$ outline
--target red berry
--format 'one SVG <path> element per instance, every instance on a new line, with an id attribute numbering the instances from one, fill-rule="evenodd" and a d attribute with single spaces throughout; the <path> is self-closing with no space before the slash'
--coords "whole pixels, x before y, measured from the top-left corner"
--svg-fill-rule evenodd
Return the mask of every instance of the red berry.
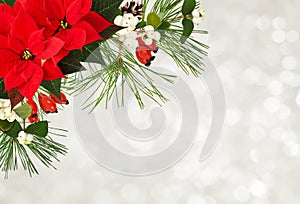
<path id="1" fill-rule="evenodd" d="M 57 112 L 57 107 L 55 101 L 48 96 L 47 96 L 44 94 L 39 94 L 38 98 L 40 106 L 43 111 L 48 114 L 49 113 L 57 113 L 58 111 Z"/>
<path id="2" fill-rule="evenodd" d="M 32 110 L 31 114 L 28 118 L 28 121 L 29 119 L 30 123 L 34 123 L 38 122 L 38 107 L 36 103 L 31 99 L 29 99 L 28 101 L 27 99 L 27 104 L 29 104 L 30 105 Z"/>
<path id="3" fill-rule="evenodd" d="M 61 100 L 53 94 L 51 93 L 50 95 L 53 100 L 57 103 L 60 104 L 64 104 L 68 105 L 69 103 L 69 102 L 66 97 L 64 93 L 61 92 L 60 95 Z"/>
<path id="4" fill-rule="evenodd" d="M 150 51 L 147 47 L 143 46 L 141 46 L 136 49 L 136 55 L 138 60 L 143 64 L 147 66 L 150 66 L 151 62 L 153 57 L 152 58 L 151 49 Z"/>

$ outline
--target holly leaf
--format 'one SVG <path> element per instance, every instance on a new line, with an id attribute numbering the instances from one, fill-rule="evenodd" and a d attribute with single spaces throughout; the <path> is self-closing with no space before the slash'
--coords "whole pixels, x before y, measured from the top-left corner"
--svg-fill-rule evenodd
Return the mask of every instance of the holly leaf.
<path id="1" fill-rule="evenodd" d="M 11 102 L 11 105 L 12 109 L 24 99 L 24 97 L 19 91 L 17 88 L 15 88 L 8 91 L 8 96 Z"/>
<path id="2" fill-rule="evenodd" d="M 9 99 L 8 94 L 8 93 L 4 91 L 5 89 L 4 79 L 0 79 L 0 98 L 5 99 Z"/>
<path id="3" fill-rule="evenodd" d="M 0 0 L 0 3 L 7 4 L 11 6 L 13 6 L 15 4 L 16 0 Z"/>
<path id="4" fill-rule="evenodd" d="M 71 53 L 68 55 L 59 62 L 58 65 L 60 68 L 64 75 L 66 75 L 78 72 L 84 70 L 83 66 L 81 65 L 79 60 L 75 57 L 73 53 Z"/>
<path id="5" fill-rule="evenodd" d="M 180 40 L 182 44 L 186 42 L 185 41 L 189 38 L 192 33 L 194 28 L 194 24 L 193 21 L 185 18 L 185 20 L 184 18 L 182 22 L 183 28 L 183 33 Z"/>
<path id="6" fill-rule="evenodd" d="M 43 87 L 60 99 L 61 99 L 60 95 L 61 89 L 61 79 L 56 79 L 58 80 L 44 81 L 42 82 L 41 85 Z"/>
<path id="7" fill-rule="evenodd" d="M 39 122 L 38 122 L 34 124 L 29 125 L 26 129 L 25 132 L 31 134 L 35 135 L 39 137 L 46 137 L 48 133 L 48 122 L 46 121 L 41 121 Z"/>
<path id="8" fill-rule="evenodd" d="M 3 132 L 5 132 L 11 129 L 13 125 L 13 122 L 9 122 L 6 120 L 0 120 L 0 130 Z"/>
<path id="9" fill-rule="evenodd" d="M 143 21 L 139 22 L 136 26 L 137 30 L 138 28 L 142 28 L 146 26 L 147 24 L 147 22 L 146 21 Z"/>
<path id="10" fill-rule="evenodd" d="M 11 128 L 7 131 L 4 131 L 5 134 L 11 137 L 16 138 L 17 138 L 20 131 L 22 131 L 22 128 L 20 124 L 16 119 L 13 123 L 12 121 L 13 124 Z"/>
<path id="11" fill-rule="evenodd" d="M 120 6 L 123 1 L 124 0 L 93 0 L 93 3 L 92 10 L 99 13 L 108 20 L 112 22 L 113 22 L 114 19 L 118 14 L 120 10 Z"/>
<path id="12" fill-rule="evenodd" d="M 153 13 L 149 13 L 147 17 L 147 25 L 151 25 L 155 28 L 156 28 L 161 24 L 161 20 L 159 16 L 156 14 L 152 12 Z"/>
<path id="13" fill-rule="evenodd" d="M 21 106 L 15 109 L 14 110 L 19 117 L 23 119 L 25 119 L 29 117 L 31 115 L 32 109 L 30 105 L 26 103 L 27 104 L 24 104 Z"/>
<path id="14" fill-rule="evenodd" d="M 182 10 L 182 14 L 185 16 L 192 13 L 196 6 L 196 0 L 185 0 L 183 4 Z"/>

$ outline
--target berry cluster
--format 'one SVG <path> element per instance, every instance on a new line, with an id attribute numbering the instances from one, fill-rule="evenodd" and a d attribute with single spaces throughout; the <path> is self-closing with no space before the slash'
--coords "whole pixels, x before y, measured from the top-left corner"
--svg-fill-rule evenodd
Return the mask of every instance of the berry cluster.
<path id="1" fill-rule="evenodd" d="M 20 131 L 17 138 L 18 142 L 23 145 L 27 145 L 31 144 L 31 143 L 34 139 L 34 135 L 23 132 L 25 131 Z"/>
<path id="2" fill-rule="evenodd" d="M 116 34 L 120 36 L 125 35 L 135 30 L 136 28 L 136 26 L 139 22 L 140 21 L 138 17 L 135 16 L 131 13 L 125 13 L 123 16 L 119 15 L 114 19 L 114 24 L 125 28 L 121 30 L 116 33 Z"/>
<path id="3" fill-rule="evenodd" d="M 65 95 L 66 94 L 60 93 L 60 99 L 53 94 L 51 92 L 50 96 L 48 96 L 42 93 L 39 93 L 38 98 L 40 108 L 47 114 L 52 113 L 57 113 L 57 105 L 55 104 L 59 104 L 64 105 L 62 104 L 68 105 L 69 103 Z M 29 104 L 30 105 L 32 110 L 31 114 L 28 118 L 30 122 L 30 123 L 34 123 L 38 122 L 39 118 L 38 117 L 38 107 L 34 100 L 30 99 L 31 100 L 27 100 L 27 104 Z"/>
<path id="4" fill-rule="evenodd" d="M 9 99 L 0 99 L 0 120 L 6 120 L 10 122 L 13 122 L 16 118 L 16 113 L 12 110 L 11 105 L 11 103 Z"/>

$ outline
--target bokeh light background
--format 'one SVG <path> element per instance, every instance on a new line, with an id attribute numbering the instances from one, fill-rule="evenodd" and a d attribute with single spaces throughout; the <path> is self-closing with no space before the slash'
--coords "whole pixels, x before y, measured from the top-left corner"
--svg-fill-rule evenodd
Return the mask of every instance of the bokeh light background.
<path id="1" fill-rule="evenodd" d="M 214 62 L 223 81 L 227 99 L 227 117 L 223 138 L 213 156 L 203 163 L 196 162 L 209 127 L 209 122 L 211 113 L 209 101 L 205 93 L 205 88 L 201 88 L 198 95 L 203 97 L 199 138 L 189 153 L 178 164 L 166 171 L 159 174 L 147 177 L 131 177 L 115 174 L 101 167 L 91 159 L 81 145 L 75 131 L 71 105 L 58 116 L 52 116 L 53 125 L 70 129 L 69 137 L 61 140 L 69 147 L 70 151 L 67 157 L 62 157 L 57 171 L 40 167 L 40 175 L 30 179 L 25 172 L 21 171 L 10 174 L 9 180 L 0 180 L 0 204 L 17 203 L 30 204 L 35 202 L 45 204 L 51 203 L 94 204 L 229 204 L 237 203 L 262 204 L 300 203 L 299 189 L 300 185 L 300 138 L 299 134 L 300 104 L 300 57 L 300 29 L 299 18 L 300 0 L 254 0 L 250 1 L 232 0 L 202 0 L 202 5 L 207 11 L 207 16 L 203 27 L 209 30 L 210 59 Z"/>

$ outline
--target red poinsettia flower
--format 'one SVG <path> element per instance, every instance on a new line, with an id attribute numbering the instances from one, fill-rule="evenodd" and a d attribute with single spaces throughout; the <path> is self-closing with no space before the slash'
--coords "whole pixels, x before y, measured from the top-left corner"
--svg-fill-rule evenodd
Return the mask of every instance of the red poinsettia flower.
<path id="1" fill-rule="evenodd" d="M 29 13 L 36 21 L 40 27 L 45 27 L 45 32 L 47 36 L 54 35 L 59 38 L 63 40 L 65 43 L 63 52 L 66 54 L 72 50 L 79 49 L 81 50 L 83 46 L 98 40 L 103 40 L 98 34 L 113 24 L 108 21 L 96 12 L 90 11 L 92 4 L 92 0 L 18 0 L 26 9 Z"/>
<path id="2" fill-rule="evenodd" d="M 27 98 L 32 98 L 43 80 L 53 80 L 64 77 L 64 76 L 59 68 L 53 60 L 53 58 L 63 47 L 65 43 L 60 39 L 56 37 L 52 37 L 45 39 L 43 29 L 39 29 L 35 22 L 23 8 L 19 8 L 18 13 L 15 18 L 11 15 L 4 20 L 4 22 L 8 22 L 9 25 L 5 28 L 0 27 L 0 42 L 8 42 L 6 43 L 0 43 L 0 78 L 4 78 L 5 86 L 6 91 L 17 87 L 21 94 Z M 0 15 L 6 15 L 7 11 L 0 11 Z"/>

